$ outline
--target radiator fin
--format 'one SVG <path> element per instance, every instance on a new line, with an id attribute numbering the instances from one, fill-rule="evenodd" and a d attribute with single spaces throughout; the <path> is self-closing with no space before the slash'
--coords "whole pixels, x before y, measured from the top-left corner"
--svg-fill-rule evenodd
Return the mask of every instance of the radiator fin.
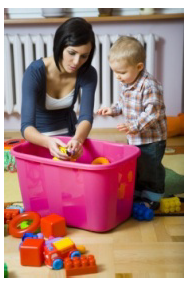
<path id="1" fill-rule="evenodd" d="M 9 114 L 14 113 L 20 114 L 21 110 L 21 85 L 24 72 L 31 62 L 42 57 L 52 56 L 53 52 L 53 35 L 40 35 L 42 34 L 34 35 L 11 35 L 5 34 L 4 39 L 4 48 L 5 52 L 4 61 L 4 70 L 5 74 L 4 79 L 5 90 L 4 95 L 4 111 Z M 96 68 L 98 75 L 98 80 L 95 98 L 94 110 L 95 114 L 100 107 L 107 106 L 111 106 L 112 104 L 117 102 L 119 93 L 119 84 L 109 66 L 108 59 L 108 53 L 110 48 L 120 35 L 95 35 L 96 45 L 96 49 L 92 64 Z M 132 35 L 139 40 L 144 45 L 146 52 L 146 70 L 154 75 L 155 67 L 155 57 L 156 41 L 158 41 L 158 36 L 151 34 L 147 35 L 137 34 L 139 35 Z M 79 112 L 81 93 L 74 108 L 77 113 Z"/>

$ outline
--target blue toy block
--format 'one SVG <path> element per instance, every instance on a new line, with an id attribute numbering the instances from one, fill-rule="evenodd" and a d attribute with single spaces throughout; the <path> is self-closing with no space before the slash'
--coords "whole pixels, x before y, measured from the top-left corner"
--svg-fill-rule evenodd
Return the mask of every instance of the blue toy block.
<path id="1" fill-rule="evenodd" d="M 142 203 L 143 204 L 139 203 L 134 203 L 133 205 L 133 209 L 132 216 L 136 219 L 140 221 L 146 220 L 149 221 L 153 219 L 154 215 L 154 213 L 152 209 L 148 208 Z"/>

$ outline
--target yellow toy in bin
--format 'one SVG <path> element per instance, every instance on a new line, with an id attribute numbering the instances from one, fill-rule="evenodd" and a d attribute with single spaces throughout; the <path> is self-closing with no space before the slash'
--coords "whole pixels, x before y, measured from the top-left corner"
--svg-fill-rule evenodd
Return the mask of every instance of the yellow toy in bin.
<path id="1" fill-rule="evenodd" d="M 68 151 L 70 150 L 65 147 L 60 146 L 59 149 L 61 152 L 69 156 L 70 157 L 70 161 L 74 161 L 73 162 L 77 160 L 73 158 L 71 156 L 73 153 L 70 151 Z M 62 160 L 56 157 L 53 157 L 53 160 L 56 161 L 62 161 Z"/>

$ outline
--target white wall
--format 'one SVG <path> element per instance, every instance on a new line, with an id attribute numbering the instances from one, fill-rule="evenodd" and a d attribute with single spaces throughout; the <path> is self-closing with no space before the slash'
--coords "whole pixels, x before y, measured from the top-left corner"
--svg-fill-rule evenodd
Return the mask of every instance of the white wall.
<path id="1" fill-rule="evenodd" d="M 162 83 L 164 90 L 164 98 L 166 106 L 166 114 L 169 116 L 174 116 L 183 111 L 183 55 L 184 27 L 183 20 L 164 20 L 160 21 L 126 22 L 93 23 L 93 29 L 96 34 L 137 34 L 139 33 L 146 34 L 152 33 L 157 35 L 160 39 L 157 45 L 156 60 L 157 61 L 155 73 L 158 80 Z M 34 26 L 30 25 L 10 26 L 5 26 L 5 33 L 16 34 L 14 33 L 23 34 L 29 33 L 31 34 L 35 34 L 39 33 L 44 34 L 54 33 L 58 25 L 42 25 Z M 5 114 L 4 124 L 5 130 L 16 130 L 20 129 L 20 116 L 17 114 L 9 115 Z M 116 119 L 108 118 L 102 119 L 99 117 L 95 117 L 94 124 L 95 128 L 115 127 L 118 122 L 122 121 L 122 117 Z"/>

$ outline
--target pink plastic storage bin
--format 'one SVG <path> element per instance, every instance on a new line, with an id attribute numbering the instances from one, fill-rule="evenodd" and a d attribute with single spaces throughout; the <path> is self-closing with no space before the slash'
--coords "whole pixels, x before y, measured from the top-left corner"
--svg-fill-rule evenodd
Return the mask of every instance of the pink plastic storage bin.
<path id="1" fill-rule="evenodd" d="M 87 139 L 83 145 L 84 151 L 83 156 L 75 162 L 65 161 L 53 161 L 48 149 L 26 142 L 13 148 L 11 154 L 16 157 L 18 175 L 20 187 L 24 205 L 26 211 L 37 211 L 41 216 L 45 216 L 51 213 L 56 213 L 65 217 L 67 225 L 92 231 L 102 232 L 110 230 L 126 220 L 130 217 L 132 208 L 137 157 L 141 154 L 139 148 L 127 145 L 91 139 Z M 92 165 L 91 162 L 98 157 L 106 157 L 110 162 L 110 164 L 102 165 Z M 65 143 L 69 141 L 71 137 L 57 137 Z"/>

